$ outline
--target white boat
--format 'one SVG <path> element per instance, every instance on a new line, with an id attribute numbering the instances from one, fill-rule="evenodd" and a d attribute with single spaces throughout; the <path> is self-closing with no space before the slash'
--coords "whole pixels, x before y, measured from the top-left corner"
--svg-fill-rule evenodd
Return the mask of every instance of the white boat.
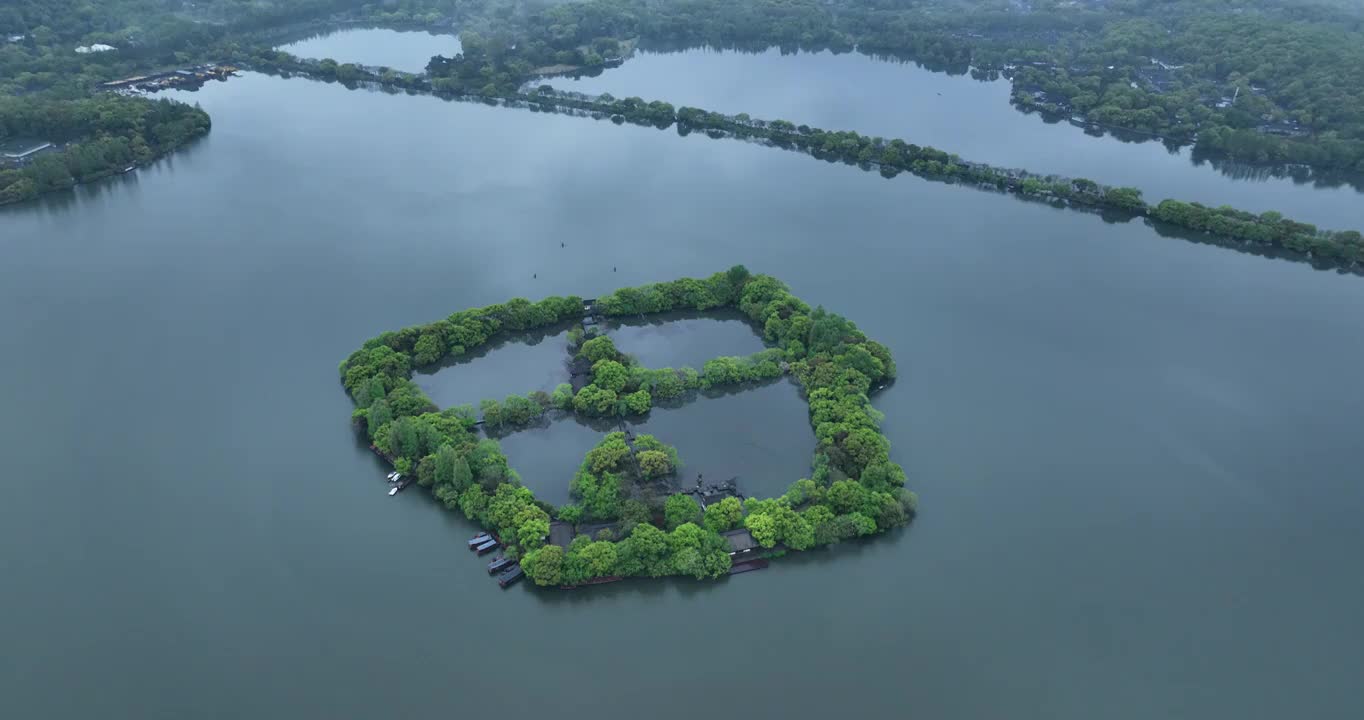
<path id="1" fill-rule="evenodd" d="M 392 487 L 388 492 L 388 496 L 392 496 L 396 495 L 398 491 L 398 487 Z"/>
<path id="2" fill-rule="evenodd" d="M 389 482 L 395 482 L 399 476 L 399 473 L 396 471 L 394 471 L 389 473 L 386 477 Z"/>
<path id="3" fill-rule="evenodd" d="M 397 473 L 396 472 L 390 480 L 390 482 L 395 482 L 395 483 L 401 480 L 402 476 L 401 474 Z"/>

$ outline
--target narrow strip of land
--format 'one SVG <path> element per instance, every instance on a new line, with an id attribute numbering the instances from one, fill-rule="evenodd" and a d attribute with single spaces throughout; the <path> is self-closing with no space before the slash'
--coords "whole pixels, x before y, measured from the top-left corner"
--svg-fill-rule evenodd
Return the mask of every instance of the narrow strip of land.
<path id="1" fill-rule="evenodd" d="M 456 100 L 465 100 L 603 119 L 665 129 L 675 126 L 682 135 L 700 131 L 709 137 L 747 140 L 878 171 L 889 179 L 903 172 L 933 181 L 947 182 L 1068 208 L 1101 213 L 1118 221 L 1147 217 L 1158 232 L 1184 230 L 1182 237 L 1255 254 L 1311 263 L 1315 267 L 1364 275 L 1364 237 L 1356 230 L 1328 230 L 1288 218 L 1277 212 L 1254 213 L 1225 206 L 1215 207 L 1168 198 L 1149 205 L 1137 188 L 1108 186 L 1087 178 L 1072 178 L 999 167 L 965 159 L 945 151 L 899 139 L 888 140 L 851 131 L 835 131 L 794 124 L 785 120 L 765 120 L 634 98 L 617 99 L 608 94 L 595 96 L 559 91 L 545 84 L 530 92 L 489 95 L 438 91 L 424 74 L 386 72 L 381 75 L 359 67 L 345 66 L 346 86 L 384 86 Z M 295 74 L 332 82 L 339 77 L 313 63 L 275 52 L 261 71 L 288 76 Z"/>

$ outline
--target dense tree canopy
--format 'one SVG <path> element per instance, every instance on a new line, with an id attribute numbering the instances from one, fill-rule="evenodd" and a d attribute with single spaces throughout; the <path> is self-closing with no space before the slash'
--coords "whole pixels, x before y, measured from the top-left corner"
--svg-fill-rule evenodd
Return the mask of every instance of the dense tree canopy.
<path id="1" fill-rule="evenodd" d="M 52 100 L 0 97 L 0 142 L 13 138 L 36 139 L 58 144 L 61 149 L 40 155 L 31 163 L 21 168 L 0 169 L 0 204 L 30 199 L 41 193 L 100 178 L 151 160 L 205 134 L 209 128 L 209 116 L 198 108 L 172 102 L 103 95 L 81 100 Z"/>
<path id="2" fill-rule="evenodd" d="M 500 333 L 557 323 L 583 311 L 578 298 L 550 298 L 534 304 L 520 299 L 454 314 L 444 321 L 381 334 L 353 353 L 339 368 L 341 379 L 357 406 L 353 417 L 379 452 L 431 490 L 436 499 L 494 531 L 537 585 L 575 585 L 601 578 L 678 575 L 699 579 L 719 577 L 730 570 L 730 543 L 719 533 L 743 527 L 767 550 L 798 550 L 882 531 L 907 523 L 915 510 L 916 498 L 904 488 L 904 471 L 889 458 L 889 445 L 879 430 L 880 417 L 867 400 L 873 386 L 894 378 L 896 368 L 886 348 L 870 340 L 847 319 L 799 301 L 780 281 L 736 267 L 709 277 L 623 289 L 598 301 L 610 313 L 639 314 L 642 303 L 662 311 L 691 306 L 728 307 L 742 311 L 773 347 L 748 358 L 721 358 L 723 368 L 710 364 L 704 373 L 649 370 L 618 352 L 608 339 L 574 338 L 570 347 L 583 360 L 592 360 L 593 381 L 573 396 L 562 389 L 482 403 L 483 425 L 489 429 L 518 425 L 556 407 L 561 412 L 596 414 L 596 408 L 578 406 L 585 394 L 644 393 L 664 386 L 665 377 L 677 378 L 681 392 L 748 380 L 753 368 L 772 367 L 778 375 L 789 370 L 808 397 L 818 444 L 811 478 L 796 480 L 783 496 L 766 500 L 726 498 L 703 509 L 692 495 L 660 493 L 659 482 L 682 466 L 676 450 L 652 435 L 611 432 L 586 453 L 569 486 L 573 502 L 557 509 L 540 502 L 522 484 L 495 440 L 478 438 L 473 407 L 437 409 L 411 380 L 416 354 L 435 346 L 460 355 L 494 341 Z M 570 524 L 606 523 L 581 532 L 566 547 L 547 545 L 553 517 Z"/>

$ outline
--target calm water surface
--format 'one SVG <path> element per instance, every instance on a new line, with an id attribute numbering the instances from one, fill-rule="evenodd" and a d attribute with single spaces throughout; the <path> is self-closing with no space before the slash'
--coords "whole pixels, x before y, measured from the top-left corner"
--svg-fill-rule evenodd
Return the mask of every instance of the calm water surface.
<path id="1" fill-rule="evenodd" d="M 611 324 L 607 331 L 619 351 L 632 356 L 646 367 L 656 368 L 689 366 L 699 371 L 707 360 L 722 356 L 744 356 L 763 350 L 764 345 L 754 328 L 740 312 L 732 311 L 703 317 L 668 314 L 646 319 L 629 319 Z"/>
<path id="2" fill-rule="evenodd" d="M 729 113 L 746 112 L 759 119 L 784 119 L 832 130 L 850 130 L 937 147 L 965 159 L 1140 188 L 1150 201 L 1168 198 L 1198 201 L 1215 206 L 1225 204 L 1257 212 L 1272 210 L 1329 228 L 1358 229 L 1364 226 L 1364 194 L 1350 188 L 1324 189 L 1268 177 L 1235 179 L 1206 164 L 1194 165 L 1188 148 L 1171 153 L 1158 142 L 1128 143 L 1109 137 L 1094 137 L 1067 123 L 1048 124 L 1039 116 L 1022 114 L 1009 105 L 1009 80 L 986 82 L 926 70 L 914 65 L 882 61 L 856 53 L 798 53 L 783 55 L 775 49 L 760 53 L 694 49 L 675 53 L 641 53 L 619 67 L 587 79 L 554 78 L 548 82 L 558 88 L 591 93 L 609 92 L 617 97 L 635 96 Z"/>
<path id="3" fill-rule="evenodd" d="M 311 36 L 277 48 L 299 57 L 319 59 L 331 58 L 337 62 L 387 67 L 404 72 L 423 72 L 431 58 L 436 55 L 452 56 L 462 51 L 458 35 L 433 33 L 422 31 L 403 31 L 381 28 L 348 28 Z"/>
<path id="4" fill-rule="evenodd" d="M 567 330 L 556 330 L 552 333 L 536 333 L 503 340 L 456 361 L 422 369 L 413 376 L 414 381 L 439 407 L 446 408 L 464 404 L 478 405 L 481 400 L 502 400 L 510 395 L 525 395 L 536 390 L 552 392 L 558 384 L 570 381 Z"/>
<path id="5" fill-rule="evenodd" d="M 497 438 L 509 461 L 521 477 L 524 485 L 536 493 L 536 497 L 558 505 L 570 502 L 569 484 L 587 452 L 602 440 L 605 434 L 615 430 L 604 423 L 592 424 L 576 421 L 571 416 Z"/>
<path id="6" fill-rule="evenodd" d="M 808 409 L 794 384 L 784 381 L 737 391 L 705 395 L 678 407 L 655 407 L 644 418 L 632 418 L 627 424 L 637 433 L 651 434 L 677 449 L 683 466 L 676 478 L 679 487 L 694 485 L 699 476 L 708 484 L 733 480 L 745 495 L 768 498 L 782 494 L 794 480 L 808 476 L 816 439 L 807 419 Z M 583 422 L 568 416 L 497 438 L 510 462 L 538 497 L 559 505 L 570 501 L 569 482 L 588 451 L 619 426 L 610 421 Z"/>
<path id="7" fill-rule="evenodd" d="M 678 477 L 679 481 L 692 486 L 700 475 L 705 482 L 715 483 L 733 480 L 745 496 L 770 497 L 781 495 L 796 479 L 810 476 L 810 465 L 816 442 L 808 420 L 808 407 L 793 382 L 783 381 L 700 399 L 678 408 L 655 408 L 640 422 L 631 422 L 637 432 L 652 434 L 677 449 L 684 466 Z M 717 444 L 725 449 L 715 453 Z"/>
<path id="8" fill-rule="evenodd" d="M 640 128 L 250 75 L 191 94 L 215 116 L 210 138 L 154 167 L 69 195 L 0 212 L 0 383 L 0 458 L 7 481 L 0 509 L 0 697 L 14 718 L 528 716 L 694 718 L 696 703 L 674 702 L 680 681 L 731 714 L 815 718 L 847 712 L 933 718 L 1176 718 L 1358 718 L 1364 649 L 1358 433 L 1364 281 L 1160 236 L 1147 228 L 905 177 L 894 180 L 765 148 Z M 473 528 L 416 492 L 384 498 L 381 465 L 353 439 L 336 363 L 373 334 L 517 295 L 602 294 L 619 286 L 710 273 L 737 262 L 783 277 L 804 300 L 845 313 L 895 353 L 902 378 L 875 400 L 924 510 L 912 528 L 875 541 L 797 557 L 715 585 L 643 581 L 566 594 L 498 590 L 461 545 Z M 779 383 L 759 393 L 702 401 L 646 424 L 677 443 L 689 467 L 743 467 L 764 455 L 803 465 L 810 436 L 796 437 L 794 389 Z M 513 461 L 528 476 L 543 450 L 507 442 Z"/>

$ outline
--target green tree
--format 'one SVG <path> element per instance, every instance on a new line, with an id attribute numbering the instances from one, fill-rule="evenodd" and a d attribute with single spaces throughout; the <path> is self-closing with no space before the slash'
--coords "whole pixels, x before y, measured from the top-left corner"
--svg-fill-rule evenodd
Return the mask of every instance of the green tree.
<path id="1" fill-rule="evenodd" d="M 619 432 L 609 434 L 595 447 L 586 454 L 583 467 L 595 473 L 619 470 L 622 461 L 631 454 L 629 447 L 626 443 L 624 434 Z"/>
<path id="2" fill-rule="evenodd" d="M 451 478 L 451 484 L 454 488 L 462 493 L 465 490 L 473 483 L 473 474 L 468 462 L 464 457 L 459 457 L 455 461 Z"/>
<path id="3" fill-rule="evenodd" d="M 510 424 L 521 425 L 526 425 L 538 420 L 543 416 L 544 411 L 543 407 L 528 397 L 513 395 L 506 398 L 503 404 L 503 412 L 505 421 Z"/>
<path id="4" fill-rule="evenodd" d="M 818 501 L 822 496 L 822 491 L 814 481 L 807 479 L 800 479 L 791 485 L 782 497 L 785 502 L 792 507 L 798 507 L 812 501 Z"/>
<path id="5" fill-rule="evenodd" d="M 673 468 L 666 453 L 655 450 L 646 450 L 638 453 L 637 457 L 641 471 L 646 479 L 664 476 L 673 472 Z"/>
<path id="6" fill-rule="evenodd" d="M 417 466 L 417 481 L 419 486 L 426 487 L 430 487 L 435 483 L 436 475 L 436 455 L 427 455 L 420 460 Z"/>
<path id="7" fill-rule="evenodd" d="M 771 514 L 751 514 L 744 519 L 745 527 L 749 530 L 754 539 L 764 548 L 771 548 L 776 544 L 778 537 L 777 522 Z"/>
<path id="8" fill-rule="evenodd" d="M 620 363 L 614 360 L 600 360 L 595 363 L 593 369 L 593 384 L 615 393 L 620 393 L 625 387 L 629 378 L 629 374 L 626 368 Z"/>
<path id="9" fill-rule="evenodd" d="M 698 580 L 717 577 L 728 571 L 730 566 L 730 557 L 728 553 L 728 544 L 716 533 L 704 529 L 693 523 L 684 523 L 676 528 L 668 537 L 673 572 L 691 576 Z"/>
<path id="10" fill-rule="evenodd" d="M 414 348 L 413 360 L 418 365 L 428 365 L 439 360 L 445 354 L 445 345 L 441 338 L 433 334 L 423 334 L 418 340 Z"/>
<path id="11" fill-rule="evenodd" d="M 443 444 L 438 449 L 434 457 L 433 480 L 435 485 L 453 485 L 455 464 L 461 458 L 451 445 Z"/>
<path id="12" fill-rule="evenodd" d="M 606 541 L 595 541 L 586 547 L 579 553 L 579 557 L 586 563 L 588 577 L 604 577 L 613 575 L 616 569 L 617 561 L 617 550 L 614 543 Z"/>
<path id="13" fill-rule="evenodd" d="M 873 519 L 859 512 L 847 514 L 856 529 L 858 535 L 863 536 L 872 534 L 876 532 L 876 524 Z"/>
<path id="14" fill-rule="evenodd" d="M 577 535 L 571 542 L 565 554 L 563 573 L 563 580 L 566 584 L 575 585 L 591 578 L 587 562 L 582 553 L 592 544 L 592 539 L 584 535 Z"/>
<path id="15" fill-rule="evenodd" d="M 704 512 L 704 524 L 707 529 L 716 532 L 722 532 L 730 530 L 739 524 L 743 516 L 742 505 L 736 497 L 726 497 L 718 502 L 708 505 Z"/>
<path id="16" fill-rule="evenodd" d="M 815 545 L 815 535 L 814 526 L 803 516 L 787 508 L 779 519 L 779 527 L 783 543 L 788 547 L 794 550 L 806 550 Z"/>
<path id="17" fill-rule="evenodd" d="M 625 395 L 623 398 L 630 413 L 636 415 L 647 413 L 651 409 L 652 403 L 652 399 L 649 390 L 641 389 L 635 392 Z"/>
<path id="18" fill-rule="evenodd" d="M 875 463 L 886 462 L 888 458 L 889 444 L 883 435 L 875 429 L 867 427 L 855 429 L 848 433 L 842 444 L 850 465 L 850 470 L 854 470 L 860 475 L 863 468 Z"/>
<path id="19" fill-rule="evenodd" d="M 617 394 L 613 391 L 601 388 L 593 384 L 589 384 L 578 391 L 574 398 L 573 404 L 576 411 L 585 415 L 593 416 L 614 415 L 617 401 Z"/>
<path id="20" fill-rule="evenodd" d="M 1137 211 L 1146 209 L 1140 190 L 1128 187 L 1120 187 L 1107 189 L 1104 194 L 1104 201 L 1108 204 L 1124 209 Z"/>
<path id="21" fill-rule="evenodd" d="M 637 524 L 650 522 L 652 518 L 652 513 L 647 505 L 637 499 L 626 499 L 621 502 L 619 518 L 622 523 L 621 534 L 628 535 Z"/>
<path id="22" fill-rule="evenodd" d="M 603 473 L 599 476 L 581 470 L 572 480 L 571 491 L 574 496 L 580 499 L 585 515 L 595 520 L 604 521 L 614 520 L 619 516 L 621 505 L 619 476 L 609 472 Z"/>
<path id="23" fill-rule="evenodd" d="M 370 407 L 367 422 L 367 427 L 372 440 L 379 429 L 393 420 L 393 415 L 387 402 L 383 400 L 379 400 Z"/>
<path id="24" fill-rule="evenodd" d="M 563 383 L 556 386 L 551 397 L 551 402 L 554 407 L 563 410 L 567 410 L 573 408 L 573 393 L 572 386 L 567 383 Z"/>
<path id="25" fill-rule="evenodd" d="M 619 359 L 620 355 L 610 337 L 604 335 L 585 341 L 579 351 L 579 356 L 585 358 L 594 364 L 606 360 L 614 361 Z"/>
<path id="26" fill-rule="evenodd" d="M 669 553 L 670 549 L 668 535 L 656 527 L 647 523 L 638 523 L 629 536 L 619 544 L 618 553 L 617 573 L 622 575 L 660 577 L 670 573 Z"/>
<path id="27" fill-rule="evenodd" d="M 546 545 L 537 549 L 527 552 L 520 561 L 521 568 L 529 578 L 539 586 L 556 586 L 562 584 L 563 580 L 564 553 L 561 547 L 554 545 Z"/>
<path id="28" fill-rule="evenodd" d="M 524 519 L 518 526 L 516 535 L 518 543 L 522 548 L 537 548 L 543 545 L 549 533 L 549 521 L 547 516 L 533 516 Z"/>
<path id="29" fill-rule="evenodd" d="M 494 429 L 500 428 L 504 424 L 505 420 L 502 404 L 495 400 L 487 399 L 480 402 L 480 409 L 485 426 Z"/>
<path id="30" fill-rule="evenodd" d="M 864 506 L 867 492 L 858 482 L 850 480 L 841 480 L 832 484 L 826 494 L 827 501 L 836 514 L 844 514 L 852 512 Z"/>
<path id="31" fill-rule="evenodd" d="M 459 507 L 466 517 L 472 520 L 481 520 L 485 515 L 490 499 L 481 486 L 476 484 L 472 484 L 459 495 Z"/>
<path id="32" fill-rule="evenodd" d="M 866 466 L 859 479 L 863 486 L 875 491 L 885 491 L 903 487 L 906 480 L 905 473 L 899 465 L 889 461 L 872 463 Z"/>
<path id="33" fill-rule="evenodd" d="M 701 515 L 700 505 L 691 496 L 679 493 L 669 497 L 665 503 L 664 511 L 665 523 L 669 531 L 687 523 L 694 523 L 700 521 Z"/>

